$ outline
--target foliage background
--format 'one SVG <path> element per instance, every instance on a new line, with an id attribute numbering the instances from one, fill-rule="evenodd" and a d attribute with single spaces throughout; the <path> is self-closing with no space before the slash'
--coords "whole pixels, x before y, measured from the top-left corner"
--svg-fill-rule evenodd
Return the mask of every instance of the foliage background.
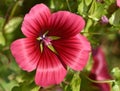
<path id="1" fill-rule="evenodd" d="M 93 87 L 89 84 L 92 82 L 85 78 L 85 76 L 81 74 L 86 72 L 86 77 L 90 70 L 90 69 L 92 65 L 92 58 L 90 55 L 90 60 L 88 64 L 85 68 L 81 73 L 77 72 L 72 71 L 74 70 L 69 70 L 68 74 L 65 79 L 65 82 L 64 82 L 59 85 L 43 89 L 44 88 L 40 89 L 40 87 L 35 85 L 34 80 L 34 76 L 35 72 L 28 73 L 24 71 L 21 70 L 16 63 L 9 49 L 10 45 L 13 41 L 22 37 L 24 37 L 21 31 L 21 24 L 25 14 L 30 10 L 30 8 L 34 6 L 35 4 L 42 3 L 46 4 L 51 10 L 53 12 L 55 12 L 61 10 L 66 10 L 80 15 L 84 17 L 86 24 L 85 28 L 82 33 L 82 34 L 86 36 L 90 42 L 92 46 L 92 48 L 95 48 L 101 45 L 105 52 L 108 66 L 109 72 L 115 81 L 112 83 L 111 88 L 112 86 L 111 91 L 120 91 L 120 39 L 120 9 L 116 4 L 116 0 L 0 0 L 0 91 L 52 91 L 62 91 L 63 88 L 64 90 L 65 91 L 97 91 L 99 90 L 94 87 Z M 100 18 L 105 15 L 108 19 L 108 21 L 106 22 L 102 22 L 104 21 Z M 81 75 L 79 78 L 79 74 Z M 81 83 L 81 88 L 80 86 Z"/>

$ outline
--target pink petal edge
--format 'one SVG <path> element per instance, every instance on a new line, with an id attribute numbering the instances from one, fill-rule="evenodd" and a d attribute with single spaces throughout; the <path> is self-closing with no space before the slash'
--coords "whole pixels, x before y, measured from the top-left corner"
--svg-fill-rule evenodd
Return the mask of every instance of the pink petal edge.
<path id="1" fill-rule="evenodd" d="M 84 28 L 85 24 L 85 23 L 84 19 L 80 16 L 73 13 L 71 13 L 67 11 L 58 11 L 60 12 L 53 13 L 50 18 L 49 23 L 49 34 L 47 34 L 51 36 L 66 37 L 70 37 L 75 35 L 79 33 L 80 33 L 80 31 Z"/>
<path id="2" fill-rule="evenodd" d="M 82 70 L 84 68 L 88 61 L 89 55 L 89 54 L 91 50 L 90 44 L 85 37 L 79 34 L 75 36 L 70 38 L 57 40 L 52 42 L 53 45 L 57 52 L 58 52 L 59 56 L 63 62 L 64 63 L 72 68 L 72 69 L 77 70 Z"/>
<path id="3" fill-rule="evenodd" d="M 12 54 L 15 58 L 15 59 L 21 69 L 22 68 L 24 70 L 28 71 L 29 72 L 34 70 L 35 68 L 36 70 L 36 67 L 40 58 L 41 52 L 40 54 L 40 50 L 39 43 L 37 41 L 32 38 L 22 38 L 24 39 L 19 39 L 15 41 L 11 44 L 10 51 L 11 49 Z"/>
<path id="4" fill-rule="evenodd" d="M 38 4 L 33 7 L 31 9 L 29 13 L 25 15 L 22 26 L 21 31 L 22 29 L 23 34 L 27 37 L 37 37 L 41 35 L 42 34 L 47 30 L 49 17 L 51 16 L 51 13 L 49 9 L 46 5 L 42 4 Z"/>

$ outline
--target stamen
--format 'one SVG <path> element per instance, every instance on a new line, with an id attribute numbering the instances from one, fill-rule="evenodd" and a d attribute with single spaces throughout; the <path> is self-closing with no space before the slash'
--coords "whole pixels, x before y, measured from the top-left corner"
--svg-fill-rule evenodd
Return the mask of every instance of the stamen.
<path id="1" fill-rule="evenodd" d="M 42 53 L 43 51 L 43 47 L 46 46 L 53 52 L 56 54 L 58 54 L 56 50 L 54 48 L 51 42 L 52 40 L 56 40 L 60 39 L 60 37 L 54 36 L 50 36 L 48 37 L 47 35 L 48 31 L 46 32 L 41 36 L 37 38 L 36 38 L 39 42 L 40 40 L 40 49 Z"/>
<path id="2" fill-rule="evenodd" d="M 35 39 L 39 40 L 38 41 L 42 40 L 42 37 L 39 37 Z"/>
<path id="3" fill-rule="evenodd" d="M 41 42 L 40 44 L 41 54 L 43 50 L 43 44 Z"/>
<path id="4" fill-rule="evenodd" d="M 50 50 L 56 54 L 58 54 L 58 53 L 52 45 L 52 44 L 46 46 L 50 49 Z"/>
<path id="5" fill-rule="evenodd" d="M 53 40 L 57 40 L 61 38 L 57 36 L 50 36 L 49 38 Z"/>

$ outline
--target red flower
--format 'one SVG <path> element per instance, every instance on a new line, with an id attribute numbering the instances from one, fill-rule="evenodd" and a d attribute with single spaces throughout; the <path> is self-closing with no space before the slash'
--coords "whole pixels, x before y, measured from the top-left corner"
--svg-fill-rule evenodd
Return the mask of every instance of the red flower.
<path id="1" fill-rule="evenodd" d="M 98 48 L 92 51 L 93 55 L 93 66 L 91 71 L 90 78 L 94 79 L 95 80 L 102 80 L 100 81 L 105 80 L 111 79 L 111 77 L 108 71 L 106 60 L 105 55 L 101 47 Z M 94 84 L 101 89 L 99 90 L 101 91 L 110 91 L 110 85 L 107 83 L 100 83 L 98 84 Z"/>
<path id="2" fill-rule="evenodd" d="M 79 34 L 82 29 L 84 28 L 85 22 L 82 17 L 79 16 L 75 14 L 65 11 L 61 11 L 51 14 L 49 8 L 43 4 L 37 4 L 31 9 L 29 13 L 25 15 L 24 20 L 22 26 L 22 31 L 26 38 L 19 39 L 12 43 L 11 45 L 11 49 L 12 53 L 16 60 L 18 64 L 22 69 L 27 71 L 30 72 L 36 69 L 36 73 L 35 80 L 36 84 L 42 86 L 46 86 L 60 83 L 64 78 L 66 74 L 66 69 L 67 65 L 73 69 L 76 70 L 82 70 L 83 68 L 86 64 L 88 60 L 90 49 L 90 45 L 86 38 Z"/>

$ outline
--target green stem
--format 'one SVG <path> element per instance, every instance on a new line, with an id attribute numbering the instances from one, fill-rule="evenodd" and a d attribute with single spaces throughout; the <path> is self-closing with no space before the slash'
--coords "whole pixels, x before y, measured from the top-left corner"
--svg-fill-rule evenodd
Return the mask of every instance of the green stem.
<path id="1" fill-rule="evenodd" d="M 102 35 L 102 33 L 98 33 L 92 32 L 80 32 L 85 35 L 91 34 L 89 35 Z"/>
<path id="2" fill-rule="evenodd" d="M 114 80 L 94 80 L 90 78 L 84 73 L 82 72 L 83 75 L 90 81 L 94 83 L 112 83 L 116 81 Z"/>
<path id="3" fill-rule="evenodd" d="M 9 19 L 12 18 L 18 6 L 19 1 L 17 1 L 14 6 L 10 14 Z"/>
<path id="4" fill-rule="evenodd" d="M 67 0 L 66 1 L 67 5 L 70 12 L 72 11 L 70 7 L 69 1 Z"/>
<path id="5" fill-rule="evenodd" d="M 98 80 L 100 81 L 91 79 L 88 77 L 86 77 L 88 80 L 94 83 L 112 83 L 116 81 L 114 80 Z"/>
<path id="6" fill-rule="evenodd" d="M 89 32 L 90 27 L 92 26 L 93 22 L 91 19 L 88 19 L 88 20 L 85 27 L 84 32 Z M 90 35 L 88 34 L 90 33 L 86 34 L 83 35 L 87 36 Z"/>
<path id="7" fill-rule="evenodd" d="M 17 8 L 19 1 L 17 1 L 13 7 L 12 11 L 11 11 L 9 16 L 7 17 L 6 18 L 3 24 L 2 28 L 2 32 L 5 39 L 5 43 L 7 40 L 5 35 L 5 31 L 4 28 L 8 21 L 8 20 L 12 18 Z"/>
<path id="8" fill-rule="evenodd" d="M 81 32 L 81 34 L 88 35 L 107 35 L 105 34 L 109 35 L 107 34 L 113 34 L 113 32 L 109 32 L 105 33 L 107 32 L 103 33 L 91 32 L 83 32 L 85 31 Z"/>

